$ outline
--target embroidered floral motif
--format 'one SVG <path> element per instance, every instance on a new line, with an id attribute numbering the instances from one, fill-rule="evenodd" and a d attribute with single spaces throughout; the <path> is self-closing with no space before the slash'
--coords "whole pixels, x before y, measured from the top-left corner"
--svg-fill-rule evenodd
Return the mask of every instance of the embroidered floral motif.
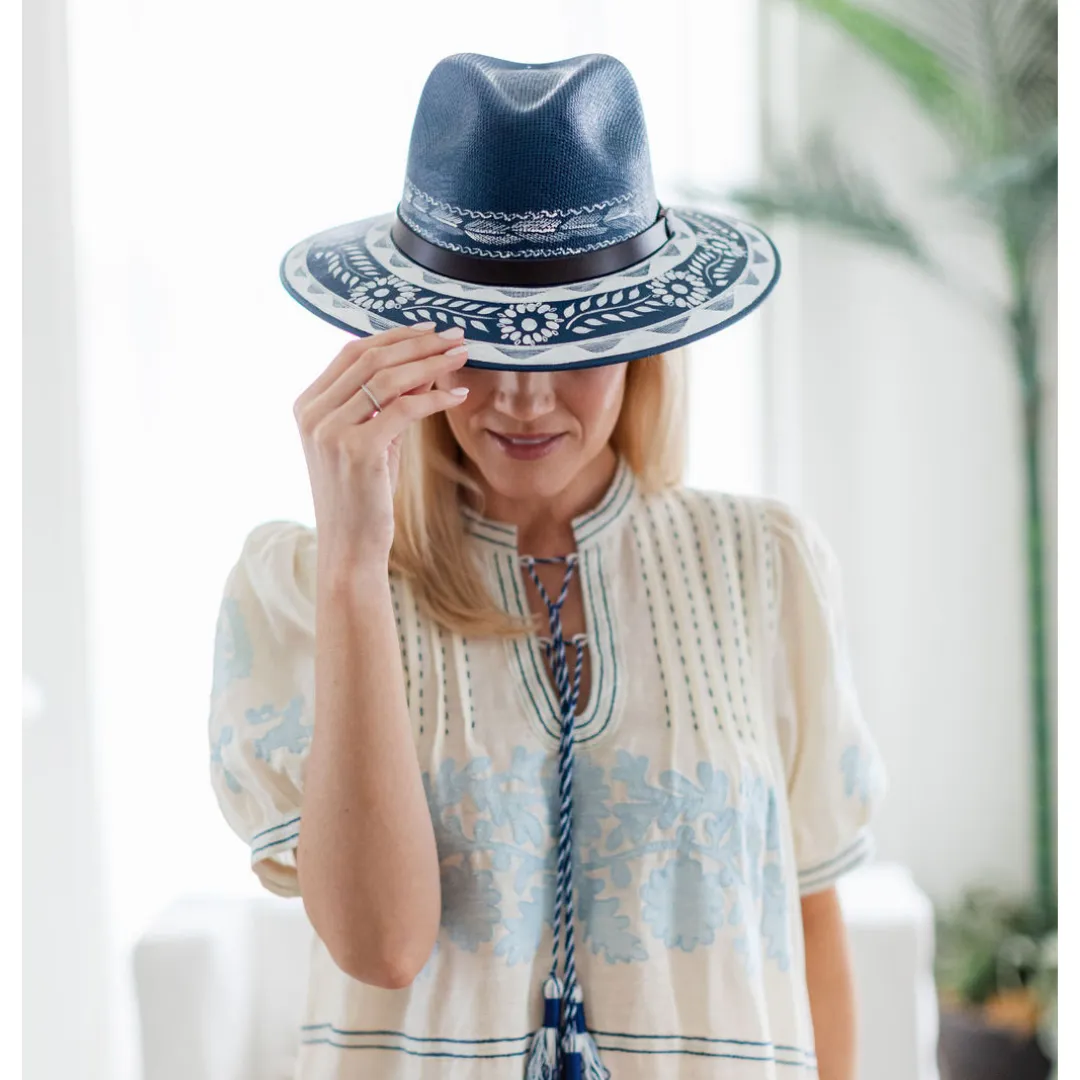
<path id="1" fill-rule="evenodd" d="M 310 742 L 311 728 L 302 722 L 304 698 L 299 695 L 280 711 L 268 703 L 257 709 L 248 709 L 244 716 L 249 724 L 267 724 L 276 720 L 280 722 L 268 730 L 266 734 L 254 741 L 255 756 L 259 759 L 272 763 L 276 752 L 300 755 Z"/>
<path id="2" fill-rule="evenodd" d="M 841 757 L 841 768 L 844 779 L 844 793 L 847 798 L 857 796 L 864 806 L 878 796 L 883 785 L 884 781 L 879 758 L 875 753 L 854 743 L 845 749 Z"/>
<path id="3" fill-rule="evenodd" d="M 696 307 L 709 298 L 709 293 L 703 280 L 697 275 L 681 270 L 673 270 L 648 283 L 650 288 L 664 304 L 682 308 Z"/>
<path id="4" fill-rule="evenodd" d="M 407 282 L 371 255 L 364 236 L 331 234 L 307 253 L 304 274 L 317 283 L 304 288 L 325 288 L 341 302 L 364 309 L 375 323 L 371 329 L 384 329 L 399 322 L 431 321 L 465 329 L 470 340 L 512 348 L 545 348 L 586 338 L 657 327 L 724 295 L 733 301 L 731 287 L 744 276 L 750 256 L 743 236 L 734 228 L 682 211 L 685 225 L 696 237 L 685 260 L 658 277 L 606 291 L 589 293 L 590 283 L 583 283 L 584 298 L 567 302 L 535 301 L 523 297 L 523 290 L 490 288 L 484 300 L 436 295 L 435 291 L 446 279 L 425 271 L 422 285 Z M 531 254 L 550 256 L 589 250 L 610 241 L 564 247 L 566 237 L 585 238 L 598 228 L 627 227 L 629 236 L 648 226 L 652 220 L 635 221 L 635 207 L 617 203 L 554 217 L 547 214 L 489 214 L 470 219 L 460 208 L 437 206 L 430 210 L 440 218 L 439 230 L 455 229 L 466 239 L 482 236 L 484 248 L 439 242 L 450 249 L 474 253 L 482 250 L 518 257 L 527 254 L 513 246 L 527 236 L 544 238 L 559 247 L 528 249 Z M 392 266 L 407 265 L 396 253 L 382 258 Z M 436 235 L 413 221 L 419 233 L 438 240 Z"/>
<path id="5" fill-rule="evenodd" d="M 781 874 L 776 796 L 761 778 L 746 776 L 735 786 L 725 772 L 699 761 L 693 779 L 671 769 L 650 782 L 648 758 L 618 751 L 610 776 L 586 753 L 575 764 L 575 877 L 578 913 L 589 949 L 612 964 L 646 960 L 649 949 L 639 932 L 649 930 L 657 943 L 686 951 L 713 944 L 725 924 L 738 941 L 752 931 L 779 966 L 788 963 L 788 895 Z M 472 950 L 493 941 L 493 953 L 511 964 L 531 962 L 552 919 L 556 849 L 549 837 L 558 809 L 554 756 L 515 747 L 509 769 L 495 773 L 486 757 L 459 766 L 450 759 L 423 779 L 435 830 L 444 883 L 443 926 L 451 942 Z M 641 910 L 642 925 L 635 927 L 630 913 Z"/>
<path id="6" fill-rule="evenodd" d="M 716 929 L 724 924 L 723 888 L 731 883 L 730 875 L 726 879 L 720 874 L 706 874 L 700 862 L 683 854 L 661 868 L 654 870 L 640 890 L 644 902 L 643 917 L 668 947 L 678 947 L 689 953 L 699 944 L 712 944 Z"/>
<path id="7" fill-rule="evenodd" d="M 767 958 L 775 960 L 781 971 L 787 971 L 790 961 L 790 952 L 787 910 L 787 891 L 782 875 L 781 868 L 773 861 L 763 867 L 763 897 L 761 921 L 761 935 L 765 942 Z"/>
<path id="8" fill-rule="evenodd" d="M 520 303 L 507 308 L 499 319 L 499 326 L 502 337 L 511 341 L 515 344 L 532 345 L 544 342 L 556 333 L 561 322 L 554 308 L 550 304 Z"/>
<path id="9" fill-rule="evenodd" d="M 417 293 L 416 288 L 396 276 L 384 276 L 367 281 L 351 290 L 350 299 L 360 307 L 376 311 L 391 310 L 403 307 L 415 300 Z"/>
<path id="10" fill-rule="evenodd" d="M 231 597 L 226 597 L 222 603 L 216 625 L 211 696 L 215 698 L 235 679 L 250 677 L 253 658 L 252 646 L 238 601 Z"/>
<path id="11" fill-rule="evenodd" d="M 211 745 L 211 765 L 222 770 L 224 779 L 230 790 L 235 794 L 239 794 L 242 789 L 236 777 L 225 767 L 221 749 L 231 744 L 234 736 L 234 728 L 230 725 L 224 725 Z"/>
<path id="12" fill-rule="evenodd" d="M 503 894 L 494 886 L 494 875 L 488 870 L 472 871 L 467 866 L 443 864 L 441 868 L 441 888 L 443 909 L 453 914 L 444 923 L 452 940 L 461 947 L 475 952 L 481 943 L 493 940 L 495 927 L 501 922 L 499 904 Z"/>

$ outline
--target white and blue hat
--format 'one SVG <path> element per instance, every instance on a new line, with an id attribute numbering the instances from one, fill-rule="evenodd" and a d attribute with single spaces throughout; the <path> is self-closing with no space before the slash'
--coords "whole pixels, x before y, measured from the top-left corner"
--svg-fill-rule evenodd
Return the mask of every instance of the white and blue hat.
<path id="1" fill-rule="evenodd" d="M 766 233 L 751 224 L 695 209 L 660 205 L 656 198 L 641 100 L 629 70 L 611 55 L 591 54 L 546 64 L 520 64 L 475 54 L 458 54 L 439 61 L 425 84 L 415 116 L 403 193 L 397 210 L 326 230 L 293 246 L 281 261 L 281 280 L 294 299 L 325 320 L 361 336 L 426 320 L 464 328 L 471 367 L 553 370 L 609 364 L 666 351 L 723 329 L 756 308 L 773 288 L 781 269 L 778 253 Z"/>

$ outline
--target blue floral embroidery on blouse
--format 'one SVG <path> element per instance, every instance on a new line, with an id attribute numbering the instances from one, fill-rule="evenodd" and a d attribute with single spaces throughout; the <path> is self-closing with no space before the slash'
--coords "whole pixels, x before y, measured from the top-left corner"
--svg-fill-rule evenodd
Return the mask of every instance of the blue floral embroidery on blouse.
<path id="1" fill-rule="evenodd" d="M 765 865 L 763 871 L 763 899 L 761 921 L 761 934 L 765 944 L 767 957 L 776 961 L 781 972 L 787 971 L 790 961 L 790 952 L 787 911 L 787 891 L 780 866 L 775 861 Z"/>
<path id="2" fill-rule="evenodd" d="M 494 875 L 490 870 L 471 871 L 465 866 L 443 864 L 441 870 L 441 888 L 444 908 L 454 913 L 446 925 L 451 939 L 462 948 L 475 952 L 483 942 L 490 942 L 501 919 L 499 904 L 501 893 L 494 885 Z"/>
<path id="3" fill-rule="evenodd" d="M 653 871 L 640 891 L 644 902 L 643 917 L 668 947 L 678 947 L 689 953 L 699 944 L 712 945 L 716 931 L 724 922 L 724 887 L 731 883 L 731 878 L 724 879 L 720 874 L 705 874 L 702 864 L 682 853 L 676 859 Z"/>
<path id="4" fill-rule="evenodd" d="M 857 744 L 846 747 L 841 757 L 841 768 L 844 779 L 844 795 L 849 798 L 857 795 L 864 806 L 876 796 L 880 784 L 879 763 L 876 755 Z"/>
<path id="5" fill-rule="evenodd" d="M 230 725 L 224 725 L 211 745 L 211 761 L 212 765 L 222 769 L 226 784 L 233 793 L 240 794 L 242 789 L 236 778 L 224 765 L 222 754 L 222 749 L 231 743 L 234 735 L 234 728 Z"/>
<path id="6" fill-rule="evenodd" d="M 305 697 L 297 696 L 282 710 L 277 710 L 273 705 L 267 704 L 257 709 L 248 709 L 244 716 L 249 724 L 266 724 L 276 720 L 281 721 L 268 730 L 266 734 L 254 741 L 255 754 L 258 759 L 270 762 L 274 751 L 283 750 L 293 754 L 301 754 L 310 742 L 311 726 L 301 722 Z"/>
<path id="7" fill-rule="evenodd" d="M 780 834 L 776 793 L 759 777 L 741 777 L 737 783 L 707 762 L 698 762 L 693 779 L 667 769 L 651 784 L 648 759 L 620 750 L 610 776 L 585 753 L 575 762 L 575 884 L 585 943 L 612 964 L 646 960 L 645 932 L 668 947 L 688 951 L 713 944 L 725 924 L 745 950 L 747 935 L 783 970 L 789 964 L 788 897 L 780 862 Z M 487 942 L 509 964 L 531 962 L 552 919 L 556 849 L 548 838 L 550 823 L 558 818 L 557 778 L 553 756 L 516 747 L 508 770 L 494 773 L 489 758 L 476 758 L 460 766 L 449 758 L 423 780 L 436 835 L 443 877 L 442 925 L 450 941 L 473 952 Z M 645 875 L 632 898 L 635 872 Z M 630 917 L 640 910 L 641 926 Z"/>
<path id="8" fill-rule="evenodd" d="M 237 601 L 230 596 L 223 600 L 219 613 L 215 633 L 212 690 L 212 697 L 217 697 L 234 679 L 250 677 L 253 661 L 252 646 L 243 616 Z"/>

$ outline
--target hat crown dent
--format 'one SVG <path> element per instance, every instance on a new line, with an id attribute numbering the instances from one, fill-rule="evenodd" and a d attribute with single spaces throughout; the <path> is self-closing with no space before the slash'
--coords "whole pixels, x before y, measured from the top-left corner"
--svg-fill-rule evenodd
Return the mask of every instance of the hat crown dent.
<path id="1" fill-rule="evenodd" d="M 589 235 L 592 247 L 617 243 L 644 230 L 654 220 L 658 209 L 642 105 L 632 74 L 618 59 L 604 54 L 589 54 L 545 64 L 520 64 L 479 54 L 464 53 L 445 58 L 434 67 L 424 86 L 416 112 L 409 149 L 404 204 L 411 203 L 411 193 L 420 193 L 423 208 L 510 220 L 517 216 L 559 214 Z M 437 222 L 425 220 L 427 238 L 450 247 L 460 233 L 451 220 L 444 238 Z M 580 217 L 585 214 L 598 215 L 595 229 Z M 527 237 L 530 246 L 544 243 L 534 232 Z"/>

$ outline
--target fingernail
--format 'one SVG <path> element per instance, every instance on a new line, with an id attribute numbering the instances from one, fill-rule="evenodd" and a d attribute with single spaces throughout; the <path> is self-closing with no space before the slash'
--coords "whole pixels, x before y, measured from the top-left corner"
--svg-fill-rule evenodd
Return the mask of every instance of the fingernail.
<path id="1" fill-rule="evenodd" d="M 453 356 L 462 354 L 468 352 L 468 347 L 464 345 L 460 345 L 446 351 L 443 355 L 446 356 Z"/>
<path id="2" fill-rule="evenodd" d="M 464 329 L 460 327 L 452 327 L 439 333 L 438 336 L 449 339 L 459 338 L 464 337 Z"/>
<path id="3" fill-rule="evenodd" d="M 469 387 L 458 386 L 453 388 L 449 391 L 452 395 L 463 398 L 467 396 L 469 392 Z"/>
<path id="4" fill-rule="evenodd" d="M 433 329 L 436 325 L 434 321 L 429 321 L 427 322 L 419 323 L 415 324 L 412 328 L 417 331 L 424 331 Z"/>

